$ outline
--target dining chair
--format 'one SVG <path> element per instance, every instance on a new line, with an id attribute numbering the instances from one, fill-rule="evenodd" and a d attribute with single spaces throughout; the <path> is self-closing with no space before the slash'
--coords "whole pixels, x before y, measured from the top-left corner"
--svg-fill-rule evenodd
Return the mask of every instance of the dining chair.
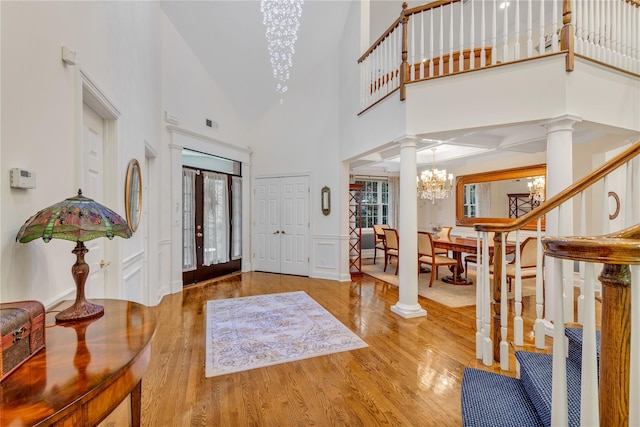
<path id="1" fill-rule="evenodd" d="M 465 277 L 466 279 L 468 276 L 468 263 L 470 262 L 476 264 L 478 259 L 477 254 L 469 254 L 464 257 L 464 261 Z M 496 232 L 488 232 L 488 237 L 489 241 L 492 241 L 494 237 L 495 233 Z M 490 256 L 489 261 L 490 266 L 493 262 L 492 256 Z"/>
<path id="2" fill-rule="evenodd" d="M 453 274 L 454 280 L 454 284 L 456 284 L 457 272 L 457 266 L 458 262 L 456 259 L 441 255 L 439 255 L 434 252 L 433 239 L 432 235 L 427 232 L 418 232 L 418 271 L 420 271 L 420 264 L 429 264 L 431 267 L 431 275 L 429 287 L 432 287 L 433 280 L 438 278 L 438 267 L 443 266 L 453 266 L 454 268 Z"/>
<path id="3" fill-rule="evenodd" d="M 441 227 L 441 229 L 437 234 L 438 238 L 441 239 L 450 239 L 450 234 L 452 230 L 453 227 L 449 226 L 443 226 L 445 227 Z M 448 250 L 446 249 L 439 248 L 435 248 L 435 253 L 438 254 L 448 256 L 449 254 Z"/>
<path id="4" fill-rule="evenodd" d="M 399 239 L 397 230 L 389 228 L 387 229 L 383 229 L 384 232 L 386 245 L 385 246 L 385 263 L 384 270 L 386 273 L 387 266 L 393 256 L 397 259 L 395 274 L 396 275 L 398 274 L 399 256 Z"/>
<path id="5" fill-rule="evenodd" d="M 384 252 L 385 248 L 384 229 L 388 229 L 391 227 L 387 224 L 379 224 L 373 225 L 374 233 L 374 259 L 373 263 L 376 263 L 377 252 L 378 248 Z"/>

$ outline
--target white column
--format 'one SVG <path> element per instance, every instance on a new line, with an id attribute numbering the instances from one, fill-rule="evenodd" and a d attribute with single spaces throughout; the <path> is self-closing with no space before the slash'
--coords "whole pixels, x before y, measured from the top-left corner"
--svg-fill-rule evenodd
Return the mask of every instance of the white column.
<path id="1" fill-rule="evenodd" d="M 403 140 L 400 144 L 401 149 L 400 180 L 400 211 L 398 228 L 399 236 L 399 301 L 390 309 L 395 313 L 406 318 L 426 316 L 427 312 L 418 303 L 418 277 L 417 254 L 417 215 L 416 178 L 417 173 L 416 156 L 416 140 Z"/>
<path id="2" fill-rule="evenodd" d="M 547 163 L 546 194 L 547 200 L 562 191 L 573 183 L 572 144 L 573 124 L 582 120 L 573 116 L 563 116 L 544 123 L 547 130 Z M 567 236 L 574 235 L 573 224 L 573 203 L 566 203 L 561 206 L 562 218 L 559 214 L 559 209 L 555 209 L 546 215 L 546 236 Z M 545 312 L 546 320 L 551 321 L 555 308 L 554 293 L 553 289 L 557 285 L 553 282 L 555 265 L 552 258 L 545 257 Z M 565 321 L 573 321 L 573 262 L 569 260 L 563 263 L 563 283 L 565 299 Z"/>

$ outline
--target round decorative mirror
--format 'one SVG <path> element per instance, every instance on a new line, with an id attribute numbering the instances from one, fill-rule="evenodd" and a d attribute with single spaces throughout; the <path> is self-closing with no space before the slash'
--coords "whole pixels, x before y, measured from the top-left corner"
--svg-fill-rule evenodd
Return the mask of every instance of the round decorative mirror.
<path id="1" fill-rule="evenodd" d="M 142 177 L 139 163 L 136 159 L 132 159 L 129 163 L 127 170 L 125 185 L 125 205 L 126 217 L 128 224 L 134 233 L 137 229 L 140 221 L 142 204 Z"/>

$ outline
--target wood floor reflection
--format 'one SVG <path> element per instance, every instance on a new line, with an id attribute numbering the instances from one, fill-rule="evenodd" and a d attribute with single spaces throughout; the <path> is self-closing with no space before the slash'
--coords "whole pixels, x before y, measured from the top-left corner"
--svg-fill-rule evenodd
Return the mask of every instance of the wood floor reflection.
<path id="1" fill-rule="evenodd" d="M 390 307 L 398 302 L 398 288 L 366 275 L 354 282 L 340 282 L 302 277 L 252 272 L 186 288 L 184 293 L 166 296 L 154 310 L 158 318 L 158 326 L 154 340 L 150 367 L 143 380 L 142 403 L 142 425 L 147 426 L 461 426 L 461 376 L 465 367 L 472 366 L 487 369 L 475 360 L 475 307 L 449 308 L 420 297 L 419 302 L 428 313 L 426 318 L 404 319 L 390 311 Z M 369 344 L 366 348 L 205 379 L 204 369 L 205 345 L 205 308 L 207 300 L 299 290 L 303 290 Z M 535 302 L 524 299 L 525 330 L 530 331 Z M 123 425 L 109 420 L 105 425 Z"/>

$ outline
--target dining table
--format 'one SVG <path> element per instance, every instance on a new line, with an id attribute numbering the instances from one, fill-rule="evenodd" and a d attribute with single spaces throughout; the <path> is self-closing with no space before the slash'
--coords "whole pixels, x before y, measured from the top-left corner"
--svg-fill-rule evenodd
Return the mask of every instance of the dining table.
<path id="1" fill-rule="evenodd" d="M 436 235 L 433 238 L 434 247 L 452 251 L 457 262 L 457 268 L 454 273 L 453 267 L 450 267 L 452 275 L 443 277 L 442 281 L 446 283 L 457 285 L 473 285 L 473 280 L 467 277 L 463 277 L 464 269 L 462 259 L 462 253 L 473 254 L 478 254 L 477 245 L 478 241 L 477 238 L 459 237 L 452 236 L 448 237 L 440 237 Z M 506 242 L 506 254 L 515 251 L 516 245 L 512 242 Z M 494 243 L 491 239 L 489 242 L 489 256 L 493 258 L 494 252 Z"/>

